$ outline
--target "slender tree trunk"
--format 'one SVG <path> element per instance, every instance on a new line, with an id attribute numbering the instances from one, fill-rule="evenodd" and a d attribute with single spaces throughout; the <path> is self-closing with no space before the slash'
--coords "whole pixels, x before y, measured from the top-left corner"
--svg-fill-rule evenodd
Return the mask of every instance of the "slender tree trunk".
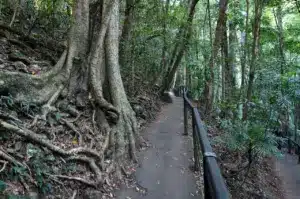
<path id="1" fill-rule="evenodd" d="M 245 86 L 245 73 L 247 58 L 248 39 L 248 35 L 249 17 L 249 6 L 250 8 L 249 0 L 246 0 L 246 22 L 244 32 L 243 31 L 244 35 L 242 37 L 241 46 L 242 50 L 241 63 L 241 88 L 240 97 L 242 97 L 244 88 Z"/>
<path id="2" fill-rule="evenodd" d="M 248 83 L 247 96 L 247 100 L 245 104 L 244 103 L 243 120 L 247 120 L 248 114 L 248 102 L 250 102 L 252 97 L 253 87 L 256 69 L 257 62 L 257 58 L 259 53 L 260 30 L 261 18 L 262 16 L 263 4 L 264 3 L 259 0 L 255 0 L 255 11 L 254 15 L 255 17 L 253 25 L 253 37 L 252 50 L 252 54 L 250 66 L 249 79 Z"/>
<path id="3" fill-rule="evenodd" d="M 279 49 L 280 59 L 281 59 L 280 64 L 280 70 L 281 74 L 284 74 L 285 68 L 285 63 L 284 46 L 284 35 L 283 31 L 282 10 L 281 6 L 280 4 L 277 8 L 276 12 L 275 19 L 277 18 L 276 22 L 278 30 Z"/>
<path id="4" fill-rule="evenodd" d="M 20 4 L 19 6 L 19 4 L 18 0 L 15 0 L 15 5 L 12 6 L 14 6 L 14 10 L 13 15 L 11 21 L 9 25 L 9 27 L 13 27 L 12 26 L 18 14 Z"/>
<path id="5" fill-rule="evenodd" d="M 213 86 L 214 88 L 214 62 L 217 56 L 218 52 L 220 48 L 221 40 L 225 26 L 226 13 L 228 1 L 226 0 L 220 0 L 219 5 L 219 15 L 215 32 L 215 37 L 213 45 L 212 52 L 209 63 L 209 73 L 207 77 L 206 76 L 206 81 L 204 91 L 205 112 L 205 113 L 209 114 L 211 112 L 213 103 L 214 96 Z"/>
<path id="6" fill-rule="evenodd" d="M 167 36 L 168 38 L 167 34 L 168 14 L 169 12 L 170 0 L 167 0 L 163 7 L 163 19 L 162 23 L 163 33 L 163 44 L 161 61 L 159 73 L 158 73 L 156 78 L 155 79 L 154 84 L 158 86 L 161 84 L 161 80 L 165 73 L 167 73 L 168 70 L 167 65 L 167 51 L 168 49 Z"/>
<path id="7" fill-rule="evenodd" d="M 231 58 L 229 54 L 228 41 L 227 31 L 226 22 L 227 19 L 226 18 L 224 24 L 223 37 L 222 44 L 222 48 L 223 54 L 222 52 L 223 58 L 224 63 L 223 61 L 224 85 L 224 93 L 223 100 L 228 101 L 231 99 L 232 95 L 233 87 L 234 87 L 233 80 L 232 63 Z"/>
<path id="8" fill-rule="evenodd" d="M 161 93 L 167 91 L 171 88 L 171 84 L 174 78 L 174 76 L 178 68 L 185 51 L 189 40 L 191 36 L 192 28 L 192 24 L 195 12 L 195 10 L 196 6 L 199 1 L 200 0 L 191 0 L 190 2 L 188 16 L 186 24 L 183 25 L 180 30 L 178 34 L 177 38 L 179 38 L 178 42 L 176 44 L 169 63 L 168 70 L 164 78 L 163 83 L 161 90 Z"/>
<path id="9" fill-rule="evenodd" d="M 126 67 L 130 61 L 128 57 L 129 53 L 128 55 L 129 49 L 129 42 L 131 38 L 131 32 L 133 20 L 134 4 L 134 0 L 126 0 L 125 15 L 124 22 L 122 30 L 122 32 L 120 40 L 120 62 L 122 66 L 126 68 Z"/>
<path id="10" fill-rule="evenodd" d="M 167 21 L 169 9 L 170 0 L 167 0 L 164 7 L 163 28 L 163 43 L 162 56 L 161 65 L 161 69 L 163 72 L 166 68 L 167 64 L 167 60 L 166 55 L 168 46 L 167 45 Z"/>
<path id="11" fill-rule="evenodd" d="M 228 59 L 230 70 L 230 83 L 234 92 L 235 89 L 236 87 L 236 75 L 235 77 L 236 71 L 236 45 L 237 41 L 236 28 L 236 24 L 231 21 L 229 23 L 229 61 Z"/>

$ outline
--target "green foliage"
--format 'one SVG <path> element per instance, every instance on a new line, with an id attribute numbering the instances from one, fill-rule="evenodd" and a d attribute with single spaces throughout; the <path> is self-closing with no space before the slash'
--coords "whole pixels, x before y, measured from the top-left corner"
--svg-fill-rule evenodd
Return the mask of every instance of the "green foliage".
<path id="1" fill-rule="evenodd" d="M 222 129 L 226 132 L 223 136 L 219 137 L 216 141 L 221 142 L 226 145 L 230 150 L 237 151 L 246 152 L 249 150 L 249 146 L 251 146 L 252 153 L 257 155 L 262 156 L 281 155 L 277 147 L 277 142 L 281 140 L 275 136 L 272 132 L 267 132 L 266 127 L 260 124 L 256 124 L 255 122 L 250 122 L 248 121 L 244 122 L 240 120 L 224 120 L 221 124 Z"/>
<path id="2" fill-rule="evenodd" d="M 50 173 L 51 171 L 50 166 L 49 168 L 49 163 L 53 163 L 55 160 L 54 156 L 51 154 L 45 155 L 45 151 L 44 153 L 39 147 L 35 147 L 34 145 L 29 144 L 28 146 L 28 150 L 27 152 L 30 159 L 30 161 L 29 166 L 34 169 L 33 170 L 35 174 L 35 179 L 41 192 L 46 193 L 51 193 L 52 191 L 52 186 L 45 177 L 45 173 Z"/>
<path id="3" fill-rule="evenodd" d="M 6 190 L 7 186 L 5 182 L 0 180 L 0 193 L 4 192 Z"/>

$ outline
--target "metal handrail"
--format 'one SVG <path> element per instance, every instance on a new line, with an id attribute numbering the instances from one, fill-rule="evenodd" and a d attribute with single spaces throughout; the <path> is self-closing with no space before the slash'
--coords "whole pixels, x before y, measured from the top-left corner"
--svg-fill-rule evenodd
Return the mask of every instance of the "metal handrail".
<path id="1" fill-rule="evenodd" d="M 200 167 L 200 158 L 198 154 L 201 151 L 203 158 L 203 162 L 204 192 L 204 199 L 229 199 L 230 195 L 222 175 L 220 169 L 216 160 L 216 155 L 213 151 L 207 136 L 207 132 L 204 127 L 199 113 L 198 109 L 192 105 L 191 101 L 187 98 L 187 92 L 186 88 L 183 88 L 184 114 L 184 134 L 187 135 L 188 133 L 188 109 L 191 111 L 192 115 L 193 140 L 195 165 L 194 166 L 196 171 L 199 171 Z"/>

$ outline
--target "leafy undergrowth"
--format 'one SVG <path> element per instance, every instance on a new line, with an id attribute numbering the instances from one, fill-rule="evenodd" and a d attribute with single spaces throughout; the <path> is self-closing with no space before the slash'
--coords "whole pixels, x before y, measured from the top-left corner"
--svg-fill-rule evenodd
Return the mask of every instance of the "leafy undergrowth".
<path id="1" fill-rule="evenodd" d="M 228 148 L 223 144 L 216 141 L 217 142 L 212 142 L 214 150 L 218 156 L 218 162 L 221 168 L 222 173 L 226 181 L 226 183 L 233 198 L 238 199 L 284 199 L 284 192 L 282 187 L 281 180 L 275 170 L 275 157 L 256 158 L 249 169 L 245 167 L 247 160 L 244 154 L 238 151 L 233 151 Z M 208 129 L 208 134 L 212 141 L 218 139 L 221 134 L 227 133 L 215 127 L 211 126 Z"/>
<path id="2" fill-rule="evenodd" d="M 84 162 L 71 160 L 54 152 L 47 147 L 19 135 L 12 131 L 8 131 L 0 128 L 0 198 L 5 197 L 16 198 L 16 196 L 26 196 L 31 198 L 35 198 L 43 196 L 47 198 L 69 198 L 77 196 L 77 198 L 113 198 L 113 191 L 121 182 L 117 180 L 113 172 L 108 172 L 112 163 L 111 156 L 112 150 L 107 150 L 104 155 L 104 159 L 101 162 L 101 171 L 103 172 L 104 182 L 100 187 L 95 188 L 90 182 L 95 181 L 95 176 L 89 165 Z M 7 92 L 0 93 L 0 119 L 11 125 L 25 129 L 33 133 L 40 139 L 44 140 L 61 149 L 66 151 L 83 148 L 95 151 L 101 151 L 107 138 L 107 134 L 96 126 L 100 118 L 95 118 L 95 109 L 92 102 L 88 102 L 86 107 L 80 109 L 71 102 L 66 110 L 62 108 L 49 113 L 46 120 L 39 119 L 35 116 L 42 115 L 42 107 L 28 101 L 17 103 L 7 90 Z M 0 70 L 11 71 L 15 71 L 37 75 L 49 70 L 57 60 L 59 56 L 59 51 L 54 51 L 43 48 L 39 45 L 33 47 L 24 41 L 18 40 L 18 36 L 13 37 L 11 34 L 9 38 L 4 33 L 0 35 Z M 137 115 L 140 129 L 149 121 L 152 120 L 160 109 L 161 103 L 157 95 L 151 90 L 141 89 L 129 99 Z M 129 161 L 123 169 L 124 173 L 129 174 L 133 167 Z M 86 182 L 79 181 L 78 178 L 86 180 Z"/>

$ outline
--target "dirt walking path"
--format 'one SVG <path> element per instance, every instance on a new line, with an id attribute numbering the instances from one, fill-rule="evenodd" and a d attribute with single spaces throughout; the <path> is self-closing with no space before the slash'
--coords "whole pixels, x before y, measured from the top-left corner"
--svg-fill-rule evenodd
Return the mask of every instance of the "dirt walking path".
<path id="1" fill-rule="evenodd" d="M 285 191 L 285 198 L 288 199 L 299 199 L 300 197 L 300 164 L 298 164 L 298 157 L 295 155 L 291 155 L 285 152 L 284 157 L 280 158 L 277 159 L 276 164 L 276 170 L 278 174 L 282 180 L 283 188 Z"/>
<path id="2" fill-rule="evenodd" d="M 182 136 L 183 130 L 183 100 L 176 97 L 174 103 L 165 106 L 156 121 L 149 125 L 144 134 L 146 139 L 150 142 L 151 147 L 145 151 L 140 153 L 140 166 L 136 172 L 136 180 L 138 188 L 122 188 L 117 194 L 117 199 L 191 199 L 198 198 L 196 182 L 197 180 L 190 168 L 192 164 L 192 141 L 190 137 L 186 136 Z"/>

